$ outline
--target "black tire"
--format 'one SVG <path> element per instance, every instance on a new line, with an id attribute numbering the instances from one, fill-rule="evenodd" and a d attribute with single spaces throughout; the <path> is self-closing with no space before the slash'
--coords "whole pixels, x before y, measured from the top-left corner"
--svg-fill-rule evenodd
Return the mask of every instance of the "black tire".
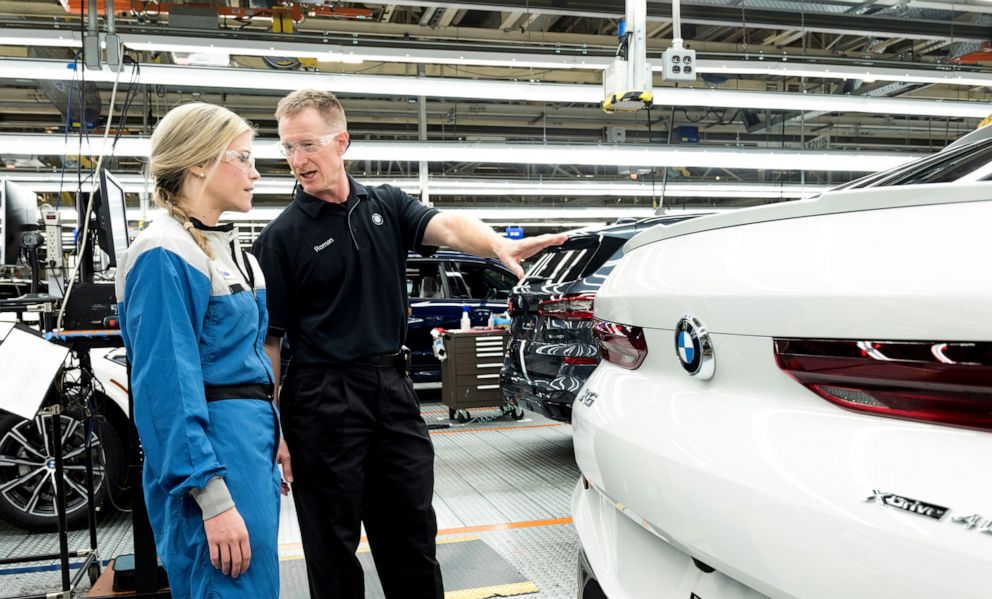
<path id="1" fill-rule="evenodd" d="M 51 433 L 51 415 L 28 420 L 9 414 L 2 414 L 0 418 L 0 518 L 29 531 L 45 532 L 58 530 L 55 510 L 54 477 L 49 475 L 53 445 L 49 441 Z M 83 421 L 75 415 L 63 412 L 61 419 L 65 473 L 67 524 L 70 529 L 85 526 L 87 521 L 87 500 L 85 490 L 85 463 L 82 451 L 85 429 Z M 108 494 L 122 485 L 126 474 L 126 463 L 122 444 L 116 431 L 108 423 L 93 419 L 95 436 L 91 443 L 94 473 L 94 500 L 98 510 L 108 504 Z"/>
<path id="2" fill-rule="evenodd" d="M 100 564 L 97 562 L 93 562 L 88 566 L 87 573 L 90 583 L 91 587 L 95 584 L 100 577 L 101 571 Z"/>
<path id="3" fill-rule="evenodd" d="M 449 420 L 456 420 L 456 417 L 457 413 L 455 409 L 449 408 Z"/>
<path id="4" fill-rule="evenodd" d="M 462 423 L 466 423 L 470 421 L 471 417 L 470 413 L 466 410 L 458 410 L 456 413 L 457 422 Z"/>
<path id="5" fill-rule="evenodd" d="M 515 406 L 511 414 L 513 420 L 518 421 L 523 419 L 525 415 L 524 409 Z"/>

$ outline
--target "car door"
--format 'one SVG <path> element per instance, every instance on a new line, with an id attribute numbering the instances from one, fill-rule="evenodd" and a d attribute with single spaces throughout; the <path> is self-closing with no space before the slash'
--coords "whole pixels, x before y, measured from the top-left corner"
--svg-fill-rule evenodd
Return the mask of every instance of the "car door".
<path id="1" fill-rule="evenodd" d="M 445 273 L 451 292 L 451 298 L 469 306 L 472 326 L 486 326 L 491 313 L 500 313 L 505 312 L 510 291 L 516 282 L 516 277 L 508 271 L 492 263 L 482 261 L 450 260 L 446 262 Z"/>
<path id="2" fill-rule="evenodd" d="M 437 327 L 448 328 L 447 322 L 451 320 L 451 314 L 456 314 L 456 320 L 460 314 L 460 305 L 450 305 L 446 298 L 447 291 L 442 270 L 442 262 L 435 259 L 409 258 L 406 267 L 406 284 L 410 309 L 406 345 L 411 349 L 412 363 L 412 377 L 416 382 L 436 381 L 440 380 L 440 364 L 433 355 L 430 331 Z"/>

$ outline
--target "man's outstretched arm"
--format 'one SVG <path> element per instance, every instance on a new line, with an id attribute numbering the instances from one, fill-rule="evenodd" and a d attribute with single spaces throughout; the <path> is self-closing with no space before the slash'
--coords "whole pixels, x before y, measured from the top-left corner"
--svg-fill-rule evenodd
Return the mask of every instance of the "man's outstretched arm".
<path id="1" fill-rule="evenodd" d="M 519 278 L 523 278 L 525 273 L 520 263 L 549 246 L 562 244 L 568 237 L 564 234 L 546 234 L 520 240 L 510 240 L 499 235 L 490 227 L 478 219 L 456 214 L 441 212 L 429 221 L 424 233 L 423 244 L 433 246 L 445 246 L 467 253 L 479 256 L 497 258 Z"/>

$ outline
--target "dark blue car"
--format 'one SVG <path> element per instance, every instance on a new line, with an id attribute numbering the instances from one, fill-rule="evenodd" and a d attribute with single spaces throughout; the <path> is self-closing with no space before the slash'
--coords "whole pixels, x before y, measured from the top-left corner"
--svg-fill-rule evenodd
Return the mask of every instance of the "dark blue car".
<path id="1" fill-rule="evenodd" d="M 406 344 L 412 351 L 412 379 L 418 383 L 441 383 L 441 364 L 433 355 L 430 331 L 435 328 L 455 329 L 459 328 L 463 307 L 468 305 L 472 326 L 485 326 L 492 312 L 499 314 L 506 310 L 510 291 L 517 281 L 516 277 L 497 260 L 481 258 L 453 251 L 440 251 L 427 258 L 411 253 L 408 258 L 406 270 L 406 285 L 411 309 Z"/>
<path id="2" fill-rule="evenodd" d="M 500 377 L 501 389 L 507 403 L 528 409 L 555 420 L 570 422 L 573 402 L 577 393 L 601 360 L 592 332 L 593 316 L 596 294 L 623 255 L 623 246 L 633 235 L 653 227 L 670 225 L 697 216 L 683 214 L 651 217 L 572 234 L 562 245 L 549 248 L 539 255 L 523 280 L 512 290 L 509 303 L 511 314 L 510 339 Z"/>
<path id="3" fill-rule="evenodd" d="M 406 283 L 409 300 L 408 332 L 406 342 L 412 353 L 412 378 L 415 383 L 435 383 L 439 388 L 441 379 L 441 362 L 434 357 L 430 332 L 433 328 L 458 329 L 464 307 L 469 306 L 471 326 L 485 326 L 491 313 L 501 314 L 506 311 L 510 291 L 517 281 L 516 277 L 497 260 L 478 257 L 453 251 L 439 251 L 427 258 L 414 253 L 409 254 L 406 269 Z M 284 337 L 281 355 L 284 376 L 292 354 L 288 339 Z"/>

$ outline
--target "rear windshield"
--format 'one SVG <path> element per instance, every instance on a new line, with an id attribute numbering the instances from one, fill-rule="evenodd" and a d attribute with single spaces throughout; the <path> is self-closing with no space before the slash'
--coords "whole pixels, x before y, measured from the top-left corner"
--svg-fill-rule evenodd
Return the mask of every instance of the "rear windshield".
<path id="1" fill-rule="evenodd" d="M 872 174 L 834 188 L 832 191 L 873 187 L 896 186 L 901 185 L 942 183 L 955 181 L 988 166 L 992 158 L 992 139 L 986 139 L 966 145 L 945 150 L 924 158 L 884 171 Z"/>
<path id="2" fill-rule="evenodd" d="M 547 283 L 558 284 L 587 277 L 595 272 L 610 259 L 613 254 L 619 252 L 626 240 L 610 237 L 587 236 L 570 239 L 560 246 L 549 248 L 535 263 L 527 274 L 526 279 L 533 283 Z"/>

